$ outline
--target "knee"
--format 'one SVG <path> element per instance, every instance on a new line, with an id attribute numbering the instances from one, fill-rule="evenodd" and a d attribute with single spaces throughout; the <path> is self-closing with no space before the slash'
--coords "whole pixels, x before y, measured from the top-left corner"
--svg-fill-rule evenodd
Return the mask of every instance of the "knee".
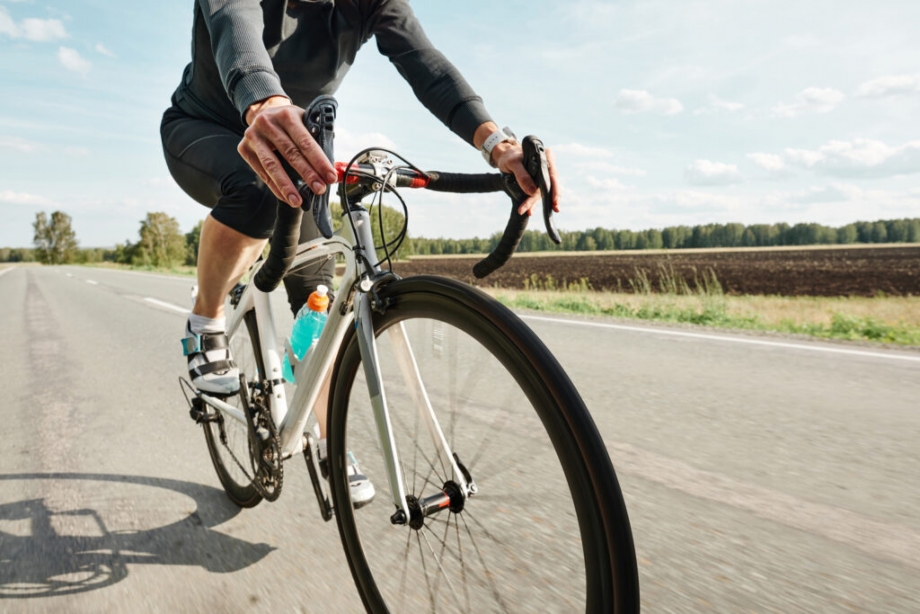
<path id="1" fill-rule="evenodd" d="M 253 173 L 252 177 L 232 177 L 222 182 L 221 197 L 212 212 L 213 216 L 223 223 L 240 232 L 254 238 L 265 239 L 271 236 L 277 213 L 277 200 L 269 189 Z"/>

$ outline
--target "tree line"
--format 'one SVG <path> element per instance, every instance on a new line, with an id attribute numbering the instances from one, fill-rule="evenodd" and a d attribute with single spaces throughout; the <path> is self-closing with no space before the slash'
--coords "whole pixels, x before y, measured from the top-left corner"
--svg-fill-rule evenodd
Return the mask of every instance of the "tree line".
<path id="1" fill-rule="evenodd" d="M 562 244 L 554 245 L 542 229 L 525 232 L 518 250 L 523 252 L 714 248 L 723 247 L 759 247 L 845 244 L 920 243 L 920 217 L 889 220 L 861 221 L 838 227 L 810 223 L 788 224 L 784 223 L 744 225 L 739 223 L 674 226 L 640 231 L 597 228 L 585 231 L 560 231 Z M 0 262 L 91 263 L 104 261 L 139 266 L 166 267 L 196 264 L 202 223 L 198 223 L 190 232 L 182 233 L 177 220 L 163 212 L 151 212 L 141 221 L 137 242 L 126 241 L 113 248 L 80 248 L 68 214 L 56 210 L 50 216 L 40 211 L 33 222 L 35 248 L 0 248 Z M 440 255 L 489 253 L 499 242 L 500 232 L 488 238 L 458 239 L 435 239 L 406 237 L 395 257 L 402 258 L 413 255 Z M 398 235 L 404 219 L 402 213 L 385 206 L 382 212 L 383 226 L 388 240 Z M 334 227 L 341 226 L 340 206 L 332 202 Z M 376 237 L 380 240 L 378 211 L 373 213 Z"/>
<path id="2" fill-rule="evenodd" d="M 587 231 L 559 232 L 562 240 L 560 245 L 553 244 L 543 229 L 526 231 L 517 250 L 522 252 L 717 248 L 748 247 L 799 246 L 868 243 L 920 243 L 920 217 L 890 220 L 860 221 L 837 227 L 831 227 L 813 223 L 801 223 L 793 225 L 785 223 L 744 225 L 739 223 L 671 226 L 661 229 L 649 229 L 640 231 L 608 229 L 599 227 Z M 488 253 L 498 244 L 501 234 L 497 233 L 488 238 L 462 239 L 437 239 L 409 238 L 408 253 L 422 255 Z M 537 225 L 538 221 L 534 220 L 530 224 Z"/>

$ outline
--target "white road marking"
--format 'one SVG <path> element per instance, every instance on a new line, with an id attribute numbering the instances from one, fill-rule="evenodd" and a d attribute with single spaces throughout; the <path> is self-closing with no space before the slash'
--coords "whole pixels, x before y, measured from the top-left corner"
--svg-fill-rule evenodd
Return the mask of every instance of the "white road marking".
<path id="1" fill-rule="evenodd" d="M 86 282 L 87 283 L 91 285 L 98 285 L 98 282 L 97 282 L 93 280 L 87 279 Z"/>
<path id="2" fill-rule="evenodd" d="M 580 326 L 585 326 L 654 334 L 695 338 L 716 341 L 747 344 L 790 349 L 850 355 L 886 359 L 920 362 L 920 356 L 912 356 L 901 353 L 883 353 L 823 346 L 760 340 L 740 337 L 734 337 L 643 327 L 574 320 L 570 320 L 519 314 L 522 319 Z"/>
<path id="3" fill-rule="evenodd" d="M 70 273 L 66 273 L 66 276 L 68 277 L 72 277 L 74 276 Z"/>
<path id="4" fill-rule="evenodd" d="M 146 296 L 145 301 L 159 306 L 168 309 L 184 314 L 190 313 L 190 309 L 185 308 L 166 302 L 155 299 Z"/>
<path id="5" fill-rule="evenodd" d="M 615 443 L 608 445 L 613 464 L 618 472 L 635 475 L 687 494 L 744 510 L 756 516 L 849 545 L 877 557 L 891 560 L 920 569 L 920 534 L 908 527 L 895 523 L 884 522 L 862 514 L 834 506 L 810 502 L 788 494 L 760 486 L 747 483 L 725 475 L 699 469 L 687 463 L 623 443 Z"/>
<path id="6" fill-rule="evenodd" d="M 172 276 L 150 273 L 134 271 L 128 271 L 116 269 L 99 269 L 100 272 L 125 274 L 126 275 L 142 276 L 150 278 L 155 278 L 181 282 L 185 283 L 196 284 L 195 277 L 191 276 Z"/>
<path id="7" fill-rule="evenodd" d="M 5 274 L 10 272 L 15 267 L 11 267 L 7 268 L 0 270 L 0 276 L 2 276 Z"/>

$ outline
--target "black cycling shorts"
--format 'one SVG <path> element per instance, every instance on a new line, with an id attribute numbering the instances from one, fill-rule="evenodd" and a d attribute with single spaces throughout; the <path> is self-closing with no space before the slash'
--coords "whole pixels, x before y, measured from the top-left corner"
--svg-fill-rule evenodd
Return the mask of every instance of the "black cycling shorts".
<path id="1" fill-rule="evenodd" d="M 270 239 L 275 223 L 277 206 L 289 206 L 280 202 L 236 150 L 243 135 L 220 124 L 192 117 L 174 106 L 164 113 L 161 125 L 161 137 L 167 166 L 172 176 L 181 188 L 196 201 L 212 210 L 210 215 L 219 222 L 247 236 L 258 239 Z M 299 271 L 284 280 L 293 312 L 300 308 L 317 284 L 322 283 L 330 287 L 334 270 L 334 262 L 330 261 L 319 266 Z M 321 236 L 311 215 L 303 215 L 300 242 L 305 242 Z"/>

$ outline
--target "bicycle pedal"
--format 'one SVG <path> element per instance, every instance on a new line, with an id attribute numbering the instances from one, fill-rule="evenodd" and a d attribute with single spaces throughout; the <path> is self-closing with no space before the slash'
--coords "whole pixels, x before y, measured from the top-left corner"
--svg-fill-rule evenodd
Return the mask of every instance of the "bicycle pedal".
<path id="1" fill-rule="evenodd" d="M 199 396 L 190 400 L 190 406 L 189 415 L 198 425 L 216 421 L 218 418 L 217 412 L 209 411 L 207 406 Z"/>

